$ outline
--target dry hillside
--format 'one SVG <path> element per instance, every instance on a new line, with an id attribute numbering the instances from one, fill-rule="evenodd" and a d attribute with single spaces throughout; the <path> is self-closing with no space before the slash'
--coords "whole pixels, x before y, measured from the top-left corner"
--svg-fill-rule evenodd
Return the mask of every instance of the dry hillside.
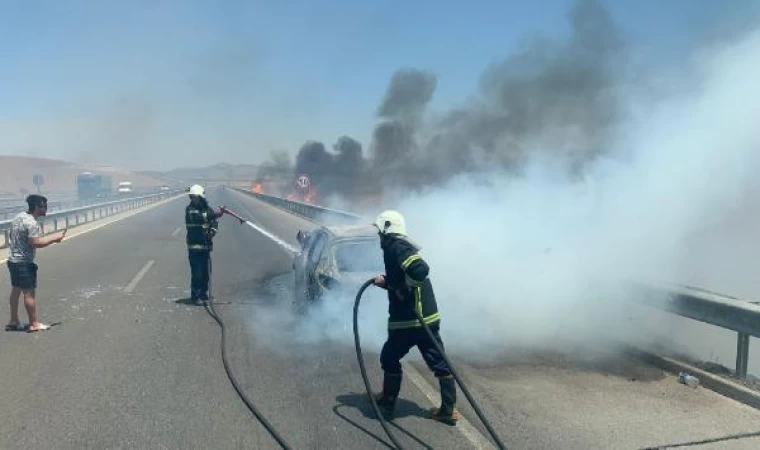
<path id="1" fill-rule="evenodd" d="M 37 191 L 33 181 L 34 174 L 40 174 L 43 178 L 43 183 L 40 190 L 44 193 L 67 194 L 76 192 L 75 178 L 78 173 L 85 171 L 107 174 L 111 175 L 114 189 L 120 181 L 132 181 L 136 190 L 144 188 L 154 188 L 164 184 L 164 180 L 158 177 L 135 173 L 128 170 L 109 166 L 79 165 L 65 161 L 50 159 L 0 155 L 0 196 L 4 197 L 17 196 L 22 197 L 24 190 L 31 193 Z"/>

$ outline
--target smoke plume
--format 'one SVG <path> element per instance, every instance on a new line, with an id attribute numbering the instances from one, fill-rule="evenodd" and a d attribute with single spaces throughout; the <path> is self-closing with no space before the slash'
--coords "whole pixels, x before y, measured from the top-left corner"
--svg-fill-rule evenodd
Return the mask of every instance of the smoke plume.
<path id="1" fill-rule="evenodd" d="M 676 76 L 693 82 L 655 101 L 632 90 L 619 90 L 617 104 L 625 106 L 626 116 L 604 135 L 606 152 L 588 161 L 582 179 L 567 179 L 565 170 L 550 161 L 534 159 L 522 169 L 523 177 L 507 177 L 501 169 L 479 173 L 478 179 L 462 174 L 435 191 L 404 198 L 395 205 L 406 215 L 410 234 L 419 238 L 425 257 L 432 263 L 432 278 L 446 318 L 444 326 L 452 347 L 477 353 L 511 344 L 553 344 L 558 336 L 571 336 L 619 327 L 615 300 L 624 297 L 626 283 L 632 280 L 681 282 L 690 264 L 703 263 L 683 259 L 689 239 L 727 218 L 757 185 L 753 178 L 760 161 L 760 133 L 753 118 L 760 112 L 760 89 L 756 82 L 760 69 L 748 56 L 760 53 L 760 29 L 710 55 L 703 54 Z M 593 131 L 588 114 L 578 126 Z M 606 115 L 600 114 L 592 122 L 606 124 Z M 717 243 L 728 236 L 718 234 L 710 237 Z M 522 130 L 532 130 L 531 121 L 525 121 Z M 536 136 L 549 131 L 539 126 Z M 536 151 L 554 151 L 540 146 Z"/>
<path id="2" fill-rule="evenodd" d="M 361 163 L 368 171 L 325 170 L 330 154 L 311 148 L 322 144 L 308 143 L 300 150 L 297 172 L 314 174 L 315 183 L 340 192 L 340 186 L 355 185 L 360 180 L 375 187 L 394 186 L 404 191 L 442 185 L 457 175 L 498 168 L 518 174 L 531 159 L 544 158 L 561 167 L 570 175 L 580 176 L 586 166 L 609 147 L 609 139 L 621 114 L 618 93 L 625 57 L 625 44 L 607 12 L 595 0 L 581 0 L 568 15 L 572 35 L 565 41 L 537 38 L 525 43 L 519 51 L 483 72 L 478 90 L 468 104 L 440 115 L 429 114 L 428 108 L 437 87 L 437 78 L 432 74 L 422 70 L 404 69 L 395 73 L 377 110 L 378 123 L 373 133 L 369 157 Z M 354 181 L 346 180 L 352 172 Z"/>
<path id="3" fill-rule="evenodd" d="M 760 165 L 760 130 L 755 123 L 760 111 L 760 68 L 750 55 L 760 54 L 760 28 L 695 53 L 690 61 L 652 71 L 636 82 L 627 78 L 624 61 L 625 46 L 605 12 L 593 1 L 581 1 L 570 16 L 574 35 L 566 42 L 536 41 L 484 74 L 478 95 L 469 104 L 427 124 L 424 111 L 429 97 L 421 94 L 408 101 L 395 101 L 399 82 L 393 83 L 379 111 L 390 115 L 378 123 L 367 164 L 396 164 L 426 183 L 426 189 L 388 195 L 382 205 L 364 212 L 370 216 L 389 206 L 405 214 L 410 236 L 422 245 L 443 316 L 442 335 L 453 354 L 489 357 L 512 346 L 553 346 L 569 338 L 596 340 L 600 333 L 626 332 L 624 309 L 617 300 L 625 299 L 629 280 L 681 282 L 697 263 L 722 272 L 752 264 L 712 258 L 707 253 L 699 262 L 687 257 L 694 244 L 719 247 L 729 236 L 712 228 L 738 214 L 760 187 L 753 174 Z M 374 343 L 383 342 L 379 330 Z"/>
<path id="4" fill-rule="evenodd" d="M 295 176 L 306 174 L 313 180 L 320 198 L 326 198 L 339 192 L 342 196 L 349 198 L 354 194 L 358 194 L 358 190 L 362 185 L 362 177 L 365 172 L 366 163 L 363 156 L 361 144 L 356 140 L 347 136 L 341 136 L 333 146 L 333 152 L 329 152 L 321 141 L 308 141 L 299 150 L 293 172 Z"/>

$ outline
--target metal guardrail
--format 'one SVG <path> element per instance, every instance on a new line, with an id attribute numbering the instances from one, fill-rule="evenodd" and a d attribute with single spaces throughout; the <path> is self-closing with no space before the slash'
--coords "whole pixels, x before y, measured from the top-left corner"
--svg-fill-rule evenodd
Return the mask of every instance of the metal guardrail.
<path id="1" fill-rule="evenodd" d="M 38 219 L 42 226 L 44 233 L 66 228 L 71 228 L 126 211 L 131 210 L 185 193 L 185 190 L 175 190 L 171 191 L 164 191 L 159 193 L 128 198 L 88 205 L 49 213 L 45 216 Z M 8 247 L 9 235 L 12 219 L 0 221 L 0 234 L 4 238 L 0 243 L 0 249 Z"/>
<path id="2" fill-rule="evenodd" d="M 270 195 L 254 193 L 240 188 L 228 187 L 228 188 L 248 195 L 297 215 L 313 221 L 322 222 L 328 221 L 333 224 L 342 223 L 353 223 L 366 219 L 361 216 L 347 212 L 282 198 Z"/>
<path id="3" fill-rule="evenodd" d="M 65 200 L 60 200 L 48 201 L 48 213 L 55 212 L 62 210 L 94 205 L 112 201 L 125 200 L 129 198 L 134 198 L 157 193 L 156 191 L 148 192 L 136 192 L 128 196 L 119 196 L 115 194 L 106 198 L 97 198 L 82 200 L 72 198 Z M 26 210 L 28 205 L 22 200 L 13 204 L 0 207 L 0 220 L 6 220 L 11 218 L 20 212 Z M 163 193 L 170 191 L 159 191 Z"/>
<path id="4" fill-rule="evenodd" d="M 637 294 L 632 297 L 636 303 L 653 307 L 688 318 L 724 328 L 737 332 L 736 375 L 743 378 L 747 377 L 750 336 L 760 338 L 760 305 L 732 297 L 692 287 L 672 284 L 668 285 L 649 283 L 638 283 L 633 286 Z M 346 212 L 271 196 L 233 188 L 238 191 L 311 220 L 322 222 L 329 220 L 349 221 L 366 220 L 360 216 Z"/>
<path id="5" fill-rule="evenodd" d="M 637 303 L 655 307 L 682 316 L 737 332 L 737 346 L 735 374 L 743 378 L 747 376 L 748 366 L 750 336 L 760 337 L 760 305 L 751 302 L 693 287 L 677 285 L 671 285 L 637 284 L 636 289 L 639 294 L 635 299 Z"/>

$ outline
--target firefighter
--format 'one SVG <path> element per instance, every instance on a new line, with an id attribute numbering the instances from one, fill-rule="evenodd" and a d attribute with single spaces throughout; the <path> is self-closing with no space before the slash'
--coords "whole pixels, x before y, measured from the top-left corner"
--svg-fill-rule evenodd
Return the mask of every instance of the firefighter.
<path id="1" fill-rule="evenodd" d="M 210 266 L 210 254 L 213 249 L 213 239 L 218 230 L 218 218 L 221 214 L 214 211 L 209 205 L 206 199 L 203 187 L 199 185 L 194 185 L 188 190 L 190 202 L 185 211 L 185 221 L 187 233 L 186 237 L 191 271 L 191 302 L 202 307 L 209 300 L 208 289 Z"/>
<path id="2" fill-rule="evenodd" d="M 447 364 L 418 320 L 415 310 L 420 314 L 443 349 L 443 343 L 439 334 L 440 318 L 432 285 L 428 276 L 430 267 L 419 254 L 420 247 L 407 237 L 404 217 L 397 211 L 389 210 L 378 215 L 373 225 L 378 229 L 386 273 L 375 278 L 374 284 L 388 291 L 389 305 L 388 338 L 381 351 L 380 360 L 384 374 L 383 391 L 375 397 L 384 415 L 392 417 L 402 382 L 402 366 L 400 361 L 412 347 L 417 347 L 428 367 L 438 379 L 441 393 L 441 407 L 431 409 L 431 419 L 454 426 L 461 416 L 456 408 L 456 383 Z"/>

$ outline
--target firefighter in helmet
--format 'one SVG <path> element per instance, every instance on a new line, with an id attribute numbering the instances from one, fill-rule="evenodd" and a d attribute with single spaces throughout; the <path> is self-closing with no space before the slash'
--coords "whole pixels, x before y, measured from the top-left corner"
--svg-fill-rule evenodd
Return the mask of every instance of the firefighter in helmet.
<path id="1" fill-rule="evenodd" d="M 191 301 L 197 305 L 203 305 L 209 300 L 208 289 L 210 266 L 210 254 L 213 249 L 213 239 L 218 230 L 218 218 L 221 214 L 214 211 L 209 205 L 205 197 L 204 188 L 199 185 L 193 185 L 188 192 L 190 201 L 185 211 L 185 221 L 187 233 L 186 240 L 189 256 L 189 261 L 191 269 Z"/>
<path id="2" fill-rule="evenodd" d="M 381 351 L 380 360 L 384 374 L 383 391 L 376 395 L 376 400 L 384 415 L 392 417 L 402 382 L 402 366 L 400 361 L 412 347 L 417 347 L 428 367 L 439 380 L 441 396 L 441 407 L 431 409 L 431 419 L 454 426 L 461 416 L 456 408 L 456 384 L 448 365 L 418 320 L 415 310 L 428 326 L 442 349 L 443 343 L 439 334 L 440 318 L 432 285 L 428 276 L 430 267 L 419 254 L 420 247 L 407 237 L 404 217 L 397 211 L 389 210 L 378 215 L 373 224 L 378 229 L 386 273 L 375 278 L 374 284 L 388 291 L 389 307 L 388 337 Z"/>

